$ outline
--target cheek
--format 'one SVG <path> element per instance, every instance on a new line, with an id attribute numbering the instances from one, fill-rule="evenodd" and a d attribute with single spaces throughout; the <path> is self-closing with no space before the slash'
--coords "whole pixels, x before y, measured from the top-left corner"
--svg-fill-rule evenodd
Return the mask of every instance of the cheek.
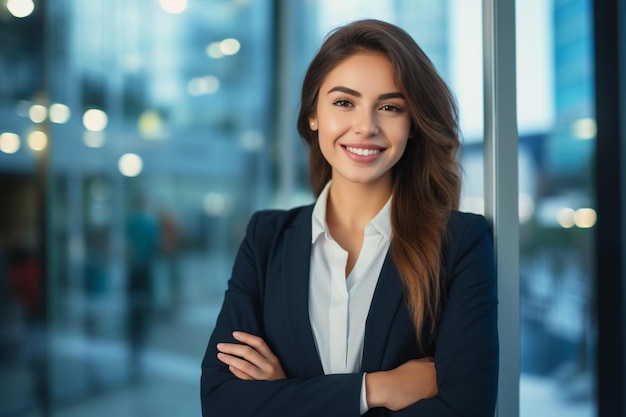
<path id="1" fill-rule="evenodd" d="M 407 142 L 406 140 L 397 144 L 397 152 L 394 158 L 394 164 L 398 162 L 402 157 L 406 151 L 407 146 Z"/>
<path id="2" fill-rule="evenodd" d="M 324 131 L 327 136 L 335 136 L 342 133 L 347 130 L 350 124 L 349 119 L 347 116 L 339 114 L 325 114 L 318 119 L 318 124 L 320 131 Z"/>
<path id="3" fill-rule="evenodd" d="M 398 126 L 394 129 L 393 136 L 393 140 L 395 145 L 403 152 L 406 147 L 407 141 L 408 143 L 410 132 L 410 124 L 403 125 Z"/>
<path id="4" fill-rule="evenodd" d="M 394 157 L 394 163 L 397 163 L 405 152 L 407 147 L 408 141 L 413 140 L 408 137 L 410 133 L 410 128 L 400 128 L 395 132 L 393 143 L 394 141 L 394 146 L 396 150 Z"/>
<path id="5" fill-rule="evenodd" d="M 346 123 L 346 118 L 332 117 L 326 117 L 318 119 L 318 135 L 320 146 L 322 149 L 326 146 L 329 150 L 333 146 L 335 141 L 339 139 L 344 135 L 349 132 L 349 123 Z"/>
<path id="6" fill-rule="evenodd" d="M 335 152 L 334 145 L 334 141 L 322 132 L 318 132 L 319 143 L 319 147 L 322 155 L 326 161 L 330 163 Z"/>

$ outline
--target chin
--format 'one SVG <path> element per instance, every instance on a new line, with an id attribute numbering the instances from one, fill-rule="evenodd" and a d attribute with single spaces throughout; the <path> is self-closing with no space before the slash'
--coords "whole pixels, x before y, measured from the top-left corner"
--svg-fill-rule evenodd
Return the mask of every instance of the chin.
<path id="1" fill-rule="evenodd" d="M 344 176 L 345 181 L 350 183 L 362 185 L 373 185 L 383 181 L 383 177 L 379 176 L 363 175 L 355 175 L 351 176 Z"/>

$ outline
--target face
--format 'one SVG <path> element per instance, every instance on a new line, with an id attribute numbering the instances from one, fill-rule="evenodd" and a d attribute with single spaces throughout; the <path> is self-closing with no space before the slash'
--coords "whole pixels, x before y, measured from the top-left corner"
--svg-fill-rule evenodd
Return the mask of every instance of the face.
<path id="1" fill-rule="evenodd" d="M 352 55 L 343 61 L 328 73 L 320 88 L 315 113 L 309 117 L 310 128 L 318 132 L 319 144 L 323 155 L 332 168 L 333 183 L 340 181 L 362 184 L 387 184 L 391 186 L 391 169 L 398 161 L 404 152 L 409 135 L 411 123 L 406 101 L 395 81 L 393 66 L 386 56 L 371 51 Z"/>

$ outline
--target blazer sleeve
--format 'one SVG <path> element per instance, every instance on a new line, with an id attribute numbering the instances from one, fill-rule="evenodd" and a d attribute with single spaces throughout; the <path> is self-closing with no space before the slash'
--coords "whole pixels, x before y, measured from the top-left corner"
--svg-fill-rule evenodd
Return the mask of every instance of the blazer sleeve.
<path id="1" fill-rule="evenodd" d="M 436 341 L 435 364 L 437 373 L 438 395 L 431 399 L 423 400 L 390 415 L 406 417 L 494 417 L 497 393 L 499 348 L 497 329 L 497 298 L 495 270 L 493 256 L 493 247 L 486 220 L 482 216 L 461 214 L 463 221 L 455 221 L 454 231 L 450 236 L 447 269 L 449 286 L 447 302 L 443 310 Z"/>
<path id="2" fill-rule="evenodd" d="M 246 381 L 237 379 L 217 357 L 217 342 L 237 343 L 232 337 L 232 331 L 239 330 L 258 335 L 265 339 L 263 328 L 263 266 L 267 262 L 261 258 L 268 256 L 271 242 L 271 225 L 259 226 L 264 223 L 261 213 L 257 213 L 252 218 L 248 226 L 246 235 L 239 249 L 225 295 L 224 301 L 202 363 L 201 388 L 202 416 L 238 417 L 253 416 L 257 417 L 294 416 L 312 417 L 325 416 L 332 417 L 359 416 L 360 397 L 362 373 L 334 375 L 322 375 L 310 378 L 287 377 L 289 379 L 274 381 Z"/>

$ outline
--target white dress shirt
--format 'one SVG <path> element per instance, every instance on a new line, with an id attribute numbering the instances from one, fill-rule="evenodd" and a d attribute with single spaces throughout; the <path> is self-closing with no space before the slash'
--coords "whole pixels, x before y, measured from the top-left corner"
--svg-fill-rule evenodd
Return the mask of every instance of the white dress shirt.
<path id="1" fill-rule="evenodd" d="M 327 200 L 330 186 L 330 181 L 318 197 L 312 215 L 312 244 L 309 289 L 309 316 L 313 331 L 317 349 L 325 374 L 351 373 L 360 371 L 363 351 L 363 346 L 366 320 L 373 295 L 390 243 L 391 233 L 390 208 L 391 198 L 365 228 L 363 244 L 358 259 L 347 278 L 345 272 L 348 254 L 331 236 L 326 221 Z M 363 376 L 361 394 L 361 414 L 368 410 Z"/>

